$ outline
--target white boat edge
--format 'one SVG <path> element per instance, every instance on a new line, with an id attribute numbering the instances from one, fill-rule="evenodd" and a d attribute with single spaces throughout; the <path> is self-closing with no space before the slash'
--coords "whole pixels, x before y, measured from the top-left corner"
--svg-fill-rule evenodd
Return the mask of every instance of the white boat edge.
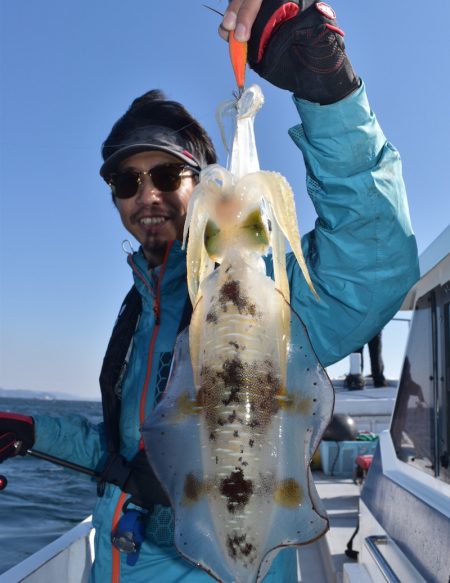
<path id="1" fill-rule="evenodd" d="M 92 517 L 89 516 L 75 527 L 4 573 L 0 574 L 0 583 L 36 583 L 61 581 L 61 574 L 64 573 L 64 583 L 88 583 L 94 555 L 94 530 L 92 526 Z"/>

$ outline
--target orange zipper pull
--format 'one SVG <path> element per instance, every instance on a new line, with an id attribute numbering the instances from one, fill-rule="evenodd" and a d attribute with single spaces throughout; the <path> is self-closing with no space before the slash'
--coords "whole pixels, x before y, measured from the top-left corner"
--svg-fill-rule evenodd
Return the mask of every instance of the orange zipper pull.
<path id="1" fill-rule="evenodd" d="M 229 32 L 229 48 L 231 63 L 239 91 L 239 96 L 241 95 L 244 89 L 247 60 L 247 42 L 242 42 L 235 40 L 234 31 Z"/>

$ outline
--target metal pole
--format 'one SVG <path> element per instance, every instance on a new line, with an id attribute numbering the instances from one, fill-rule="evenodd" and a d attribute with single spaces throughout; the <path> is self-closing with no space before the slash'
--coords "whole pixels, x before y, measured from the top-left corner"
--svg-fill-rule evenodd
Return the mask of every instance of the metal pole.
<path id="1" fill-rule="evenodd" d="M 36 450 L 27 449 L 27 453 L 33 457 L 47 461 L 52 463 L 84 474 L 93 477 L 97 478 L 101 475 L 94 470 L 68 461 L 63 459 L 52 456 Z"/>

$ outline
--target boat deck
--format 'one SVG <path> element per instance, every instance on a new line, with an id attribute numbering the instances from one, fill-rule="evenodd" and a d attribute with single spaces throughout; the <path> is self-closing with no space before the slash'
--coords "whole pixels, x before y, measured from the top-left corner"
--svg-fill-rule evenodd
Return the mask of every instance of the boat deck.
<path id="1" fill-rule="evenodd" d="M 359 430 L 365 430 L 378 434 L 383 430 L 389 428 L 391 417 L 395 402 L 398 386 L 398 380 L 387 380 L 387 387 L 375 388 L 370 377 L 365 377 L 366 384 L 364 388 L 360 390 L 349 390 L 344 386 L 344 379 L 333 379 L 332 381 L 335 392 L 335 401 L 334 414 L 346 414 L 352 417 L 355 421 L 356 425 Z"/>
<path id="2" fill-rule="evenodd" d="M 343 564 L 355 562 L 345 554 L 348 542 L 358 526 L 360 485 L 354 483 L 353 479 L 327 475 L 319 471 L 314 471 L 313 475 L 319 496 L 322 500 L 327 511 L 330 524 L 330 529 L 324 537 L 312 544 L 301 547 L 298 553 L 298 581 L 310 583 L 343 583 Z M 335 404 L 334 413 L 347 414 L 354 419 L 357 429 L 377 433 L 389 427 L 399 382 L 391 379 L 386 387 L 374 388 L 371 377 L 365 377 L 366 385 L 362 390 L 348 390 L 344 385 L 343 379 L 332 379 L 335 392 Z M 359 551 L 357 537 L 355 537 L 352 547 L 354 551 Z"/>
<path id="3" fill-rule="evenodd" d="M 330 529 L 325 536 L 313 543 L 300 548 L 298 552 L 298 581 L 308 583 L 341 583 L 343 579 L 343 563 L 353 562 L 345 553 L 348 542 L 355 531 L 358 523 L 358 505 L 360 490 L 360 486 L 354 483 L 352 479 L 340 479 L 334 476 L 328 476 L 320 472 L 313 472 L 314 480 L 320 497 L 325 505 L 330 523 Z M 353 544 L 353 550 L 358 550 L 356 537 Z"/>

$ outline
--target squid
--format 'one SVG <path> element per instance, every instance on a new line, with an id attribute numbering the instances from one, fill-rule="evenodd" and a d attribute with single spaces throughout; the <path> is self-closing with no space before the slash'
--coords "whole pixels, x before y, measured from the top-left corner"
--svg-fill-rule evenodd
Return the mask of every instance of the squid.
<path id="1" fill-rule="evenodd" d="M 334 398 L 332 386 L 311 345 L 305 326 L 289 304 L 289 284 L 286 272 L 285 247 L 287 239 L 313 295 L 317 296 L 302 254 L 293 193 L 286 179 L 277 173 L 260 171 L 254 135 L 254 119 L 264 100 L 260 88 L 255 85 L 243 91 L 239 99 L 221 107 L 221 115 L 235 111 L 235 133 L 227 169 L 214 163 L 203 170 L 189 205 L 186 222 L 188 288 L 193 307 L 191 324 L 177 339 L 171 371 L 164 396 L 141 427 L 149 461 L 171 501 L 175 516 L 175 544 L 182 555 L 219 581 L 243 583 L 262 581 L 277 553 L 286 546 L 307 544 L 321 536 L 328 528 L 326 513 L 318 496 L 310 470 L 310 462 L 332 413 Z M 264 258 L 271 247 L 274 279 L 267 276 Z"/>

